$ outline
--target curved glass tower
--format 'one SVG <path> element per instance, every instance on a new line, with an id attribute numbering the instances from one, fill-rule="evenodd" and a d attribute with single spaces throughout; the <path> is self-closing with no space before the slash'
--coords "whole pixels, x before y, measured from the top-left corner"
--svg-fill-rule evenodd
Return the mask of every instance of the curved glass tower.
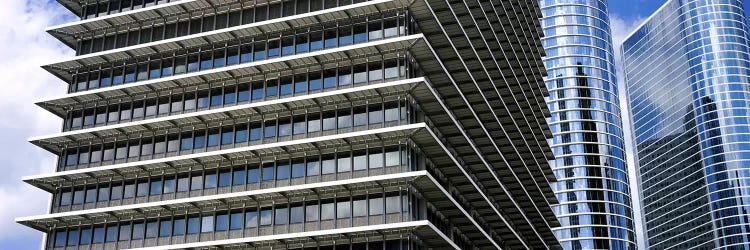
<path id="1" fill-rule="evenodd" d="M 556 159 L 551 163 L 558 181 L 552 186 L 560 203 L 553 208 L 562 225 L 554 230 L 565 249 L 635 249 L 635 243 L 627 169 L 625 158 L 622 126 L 616 81 L 613 50 L 606 2 L 602 0 L 541 0 L 540 5 L 543 14 L 542 25 L 545 35 L 543 45 L 546 51 L 545 65 L 548 72 L 546 83 L 550 93 L 547 103 L 552 113 L 549 123 L 554 135 L 551 143 Z"/>
<path id="2" fill-rule="evenodd" d="M 673 0 L 666 3 L 626 40 L 622 49 L 631 108 L 633 112 L 634 134 L 639 162 L 639 173 L 648 243 L 652 249 L 675 248 L 679 249 L 694 248 L 750 249 L 750 217 L 748 193 L 750 189 L 750 66 L 749 58 L 750 47 L 742 0 L 689 1 Z"/>

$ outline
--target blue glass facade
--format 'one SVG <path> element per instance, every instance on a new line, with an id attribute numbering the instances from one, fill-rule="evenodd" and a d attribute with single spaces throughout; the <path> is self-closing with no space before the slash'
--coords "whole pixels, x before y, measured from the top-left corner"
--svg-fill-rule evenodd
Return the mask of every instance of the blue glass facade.
<path id="1" fill-rule="evenodd" d="M 680 249 L 695 248 L 750 249 L 750 212 L 748 208 L 750 185 L 750 64 L 748 55 L 750 48 L 742 0 L 673 0 L 666 3 L 624 42 L 622 49 L 630 106 L 633 113 L 634 137 L 639 164 L 638 170 L 646 231 L 650 248 L 657 249 L 675 248 Z"/>
<path id="2" fill-rule="evenodd" d="M 547 101 L 552 114 L 549 122 L 554 136 L 551 143 L 556 159 L 551 163 L 558 181 L 552 186 L 560 203 L 553 208 L 562 225 L 554 230 L 564 249 L 635 249 L 635 241 L 627 169 L 625 158 L 622 126 L 616 81 L 613 49 L 610 32 L 607 4 L 605 0 L 541 0 L 542 20 L 545 36 L 542 41 L 546 54 L 545 63 L 548 73 L 546 84 L 551 93 Z"/>

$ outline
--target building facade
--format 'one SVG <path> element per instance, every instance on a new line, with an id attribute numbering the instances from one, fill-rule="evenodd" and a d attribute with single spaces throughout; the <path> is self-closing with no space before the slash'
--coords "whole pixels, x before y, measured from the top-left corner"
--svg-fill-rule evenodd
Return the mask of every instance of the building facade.
<path id="1" fill-rule="evenodd" d="M 47 32 L 77 51 L 74 58 L 42 66 L 68 84 L 68 94 L 39 101 L 39 105 L 64 120 L 61 133 L 29 139 L 32 143 L 59 156 L 56 172 L 24 177 L 24 181 L 53 195 L 48 214 L 18 218 L 17 222 L 46 233 L 44 249 L 467 249 L 556 249 L 561 247 L 551 229 L 560 226 L 551 207 L 558 203 L 551 187 L 556 177 L 547 163 L 554 157 L 546 141 L 552 136 L 545 119 L 550 115 L 544 100 L 548 93 L 543 83 L 540 13 L 536 2 L 517 0 L 489 1 L 313 0 L 254 1 L 238 0 L 124 0 L 104 1 L 58 0 L 82 20 L 49 28 Z"/>
<path id="2" fill-rule="evenodd" d="M 551 145 L 556 159 L 550 162 L 558 181 L 552 185 L 560 204 L 552 206 L 561 223 L 561 227 L 553 229 L 564 249 L 635 249 L 635 235 L 633 225 L 632 209 L 621 117 L 607 4 L 605 0 L 539 0 L 543 18 L 541 22 L 545 35 L 541 40 L 547 54 L 544 60 L 548 73 L 545 80 L 550 93 L 547 103 L 552 115 L 549 122 L 553 135 Z"/>
<path id="3" fill-rule="evenodd" d="M 627 38 L 622 47 L 629 102 L 633 114 L 634 144 L 637 150 L 639 181 L 648 246 L 653 249 L 744 249 L 750 247 L 750 213 L 747 206 L 747 193 L 750 189 L 750 121 L 748 117 L 750 110 L 750 46 L 742 1 L 736 0 L 697 1 L 671 0 L 664 5 Z"/>

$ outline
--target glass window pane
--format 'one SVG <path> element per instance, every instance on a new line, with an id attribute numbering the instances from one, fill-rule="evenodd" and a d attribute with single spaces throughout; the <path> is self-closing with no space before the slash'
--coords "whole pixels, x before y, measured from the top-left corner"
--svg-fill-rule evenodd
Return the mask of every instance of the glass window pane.
<path id="1" fill-rule="evenodd" d="M 253 228 L 258 226 L 258 213 L 255 211 L 250 211 L 245 213 L 245 227 L 248 228 Z"/>
<path id="2" fill-rule="evenodd" d="M 339 219 L 343 219 L 351 217 L 351 202 L 349 201 L 339 201 L 338 203 L 337 201 L 336 214 L 336 218 Z"/>
<path id="3" fill-rule="evenodd" d="M 231 230 L 244 228 L 243 227 L 243 213 L 241 212 L 232 212 L 230 215 L 230 228 Z"/>
<path id="4" fill-rule="evenodd" d="M 232 185 L 244 185 L 246 180 L 246 171 L 243 169 L 235 169 L 232 174 Z"/>
<path id="5" fill-rule="evenodd" d="M 319 216 L 318 208 L 319 210 L 319 208 L 318 204 L 311 204 L 306 206 L 305 207 L 305 221 L 308 222 L 313 222 L 318 220 Z"/>
<path id="6" fill-rule="evenodd" d="M 370 198 L 369 201 L 369 215 L 379 215 L 383 214 L 383 199 L 382 197 L 379 197 L 375 198 Z"/>
<path id="7" fill-rule="evenodd" d="M 214 216 L 210 215 L 205 215 L 201 217 L 201 233 L 212 232 L 214 228 Z"/>
<path id="8" fill-rule="evenodd" d="M 134 223 L 133 228 L 132 239 L 136 240 L 139 239 L 143 239 L 144 237 L 145 231 L 145 227 L 144 223 Z"/>
<path id="9" fill-rule="evenodd" d="M 302 223 L 304 219 L 304 207 L 300 205 L 296 206 L 294 206 L 290 208 L 290 223 Z"/>
<path id="10" fill-rule="evenodd" d="M 151 221 L 146 223 L 146 238 L 156 238 L 158 234 L 158 225 L 156 221 Z"/>
<path id="11" fill-rule="evenodd" d="M 216 217 L 215 230 L 218 231 L 223 231 L 228 229 L 229 219 L 228 214 L 227 214 L 224 212 L 220 213 L 222 214 L 217 214 Z"/>
<path id="12" fill-rule="evenodd" d="M 119 241 L 125 241 L 130 239 L 131 231 L 131 226 L 129 225 L 120 225 L 119 232 Z"/>
<path id="13" fill-rule="evenodd" d="M 105 232 L 104 227 L 96 227 L 95 229 L 94 227 L 93 238 L 92 243 L 102 243 L 104 242 L 104 238 Z"/>
<path id="14" fill-rule="evenodd" d="M 335 215 L 335 208 L 334 210 L 335 204 L 331 201 L 321 204 L 320 213 L 321 220 L 330 220 L 334 219 Z"/>
<path id="15" fill-rule="evenodd" d="M 249 168 L 248 171 L 247 178 L 248 176 L 247 182 L 248 184 L 261 182 L 260 181 L 260 177 L 259 170 L 256 165 L 256 167 Z"/>
<path id="16" fill-rule="evenodd" d="M 195 234 L 199 232 L 200 230 L 200 221 L 198 217 L 189 217 L 187 221 L 187 234 Z"/>
<path id="17" fill-rule="evenodd" d="M 217 186 L 217 174 L 215 173 L 209 173 L 211 174 L 206 174 L 205 178 L 204 187 L 205 189 L 216 188 Z"/>
<path id="18" fill-rule="evenodd" d="M 117 235 L 118 229 L 117 225 L 111 225 L 106 227 L 106 242 L 116 242 L 118 239 Z"/>
<path id="19" fill-rule="evenodd" d="M 366 216 L 367 214 L 367 200 L 365 199 L 357 199 L 359 200 L 355 200 L 352 202 L 352 206 L 353 216 L 356 217 Z"/>
<path id="20" fill-rule="evenodd" d="M 288 209 L 284 207 L 285 208 L 276 208 L 275 211 L 275 225 L 283 225 L 288 223 Z"/>
<path id="21" fill-rule="evenodd" d="M 272 223 L 272 210 L 271 208 L 267 208 L 260 211 L 260 225 L 262 226 L 271 225 Z"/>
<path id="22" fill-rule="evenodd" d="M 159 222 L 159 237 L 168 237 L 172 235 L 172 221 L 170 220 L 163 220 Z"/>
<path id="23" fill-rule="evenodd" d="M 150 195 L 160 195 L 162 192 L 162 182 L 159 180 L 152 180 L 150 187 L 151 185 Z"/>
<path id="24" fill-rule="evenodd" d="M 185 233 L 185 219 L 183 218 L 179 219 L 175 219 L 173 225 L 173 235 L 177 236 L 178 235 L 184 235 Z"/>

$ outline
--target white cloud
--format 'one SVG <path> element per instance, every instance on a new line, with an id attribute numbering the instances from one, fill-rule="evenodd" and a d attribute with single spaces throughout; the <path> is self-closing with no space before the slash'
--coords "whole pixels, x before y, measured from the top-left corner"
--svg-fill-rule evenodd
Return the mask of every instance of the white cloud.
<path id="1" fill-rule="evenodd" d="M 47 213 L 49 194 L 20 181 L 22 176 L 53 171 L 55 158 L 53 154 L 40 149 L 27 142 L 27 137 L 57 132 L 61 126 L 61 120 L 55 116 L 34 105 L 33 102 L 43 97 L 60 95 L 65 92 L 65 84 L 39 67 L 42 63 L 72 55 L 72 51 L 43 31 L 46 27 L 73 20 L 73 16 L 54 1 L 38 0 L 1 0 L 0 6 L 0 72 L 2 79 L 2 89 L 0 93 L 0 158 L 2 162 L 2 171 L 0 175 L 0 235 L 0 248 L 7 249 L 26 249 L 31 246 L 38 246 L 42 235 L 38 232 L 15 223 L 13 218 Z M 21 247 L 18 242 L 28 243 Z"/>
<path id="2" fill-rule="evenodd" d="M 636 28 L 643 22 L 645 18 L 640 16 L 637 17 L 625 18 L 613 15 L 610 15 L 610 26 L 612 34 L 613 43 L 615 47 L 615 59 L 619 96 L 621 107 L 621 114 L 623 121 L 623 126 L 626 148 L 626 158 L 629 168 L 629 180 L 631 188 L 632 202 L 637 238 L 638 249 L 646 249 L 644 233 L 641 216 L 641 207 L 638 186 L 637 172 L 634 154 L 635 151 L 632 144 L 631 135 L 631 126 L 629 106 L 627 100 L 627 94 L 625 81 L 624 81 L 620 51 L 620 47 L 622 43 L 632 31 Z"/>

